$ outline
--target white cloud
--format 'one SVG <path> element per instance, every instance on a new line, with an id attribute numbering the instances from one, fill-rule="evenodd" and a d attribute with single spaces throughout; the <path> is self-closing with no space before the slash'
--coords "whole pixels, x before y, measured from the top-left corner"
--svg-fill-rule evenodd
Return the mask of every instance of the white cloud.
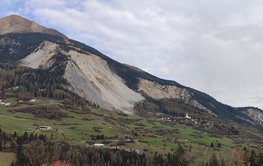
<path id="1" fill-rule="evenodd" d="M 70 37 L 79 40 L 96 48 L 102 51 L 112 58 L 121 62 L 137 66 L 153 74 L 163 78 L 172 79 L 178 82 L 206 92 L 223 102 L 237 106 L 253 105 L 263 108 L 261 101 L 263 97 L 263 87 L 261 75 L 263 71 L 262 65 L 263 61 L 263 34 L 262 30 L 263 24 L 263 2 L 259 0 L 248 1 L 244 0 L 165 0 L 144 1 L 138 0 L 80 0 L 74 1 L 64 0 L 45 0 L 43 4 L 36 0 L 27 0 L 19 9 L 19 13 L 27 15 L 42 24 L 58 29 Z"/>

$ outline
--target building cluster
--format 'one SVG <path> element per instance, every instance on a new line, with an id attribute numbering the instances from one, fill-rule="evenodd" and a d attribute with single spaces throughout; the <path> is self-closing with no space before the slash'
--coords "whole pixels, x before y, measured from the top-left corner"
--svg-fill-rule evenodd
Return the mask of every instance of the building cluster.
<path id="1" fill-rule="evenodd" d="M 5 102 L 1 100 L 0 101 L 0 105 L 5 106 L 9 106 L 12 104 L 9 102 Z M 38 100 L 34 99 L 32 99 L 27 102 L 31 103 L 34 103 Z M 24 103 L 24 101 L 20 100 L 19 99 L 18 103 Z"/>
<path id="2" fill-rule="evenodd" d="M 187 112 L 184 117 L 170 117 L 166 116 L 161 118 L 161 120 L 167 122 L 176 123 L 187 124 L 196 125 L 198 124 L 197 120 L 192 118 Z"/>
<path id="3" fill-rule="evenodd" d="M 115 150 L 120 149 L 120 146 L 110 146 L 110 147 L 105 145 L 105 144 L 100 143 L 96 143 L 92 145 L 94 146 L 92 147 L 101 148 L 106 148 Z M 124 147 L 121 147 L 121 149 L 126 151 L 129 152 L 136 152 L 138 154 L 143 154 L 143 152 L 137 149 L 132 149 Z"/>
<path id="4" fill-rule="evenodd" d="M 50 126 L 39 126 L 34 129 L 37 131 L 45 131 L 52 130 L 52 127 Z"/>
<path id="5" fill-rule="evenodd" d="M 6 106 L 10 106 L 12 104 L 10 103 L 6 103 L 1 100 L 0 101 L 0 105 Z"/>
<path id="6" fill-rule="evenodd" d="M 38 101 L 36 99 L 32 99 L 27 102 L 29 103 L 34 103 Z M 19 100 L 18 103 L 27 103 L 25 101 L 21 100 Z"/>

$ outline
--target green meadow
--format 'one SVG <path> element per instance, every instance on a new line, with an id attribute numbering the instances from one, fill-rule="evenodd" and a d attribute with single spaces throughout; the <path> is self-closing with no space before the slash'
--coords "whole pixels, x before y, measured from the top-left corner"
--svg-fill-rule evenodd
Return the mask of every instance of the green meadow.
<path id="1" fill-rule="evenodd" d="M 51 100 L 43 98 L 37 98 L 37 102 L 28 104 L 19 104 L 13 99 L 9 99 L 7 100 L 13 104 L 9 107 L 0 106 L 0 127 L 7 132 L 11 134 L 15 132 L 22 134 L 25 132 L 32 132 L 40 134 L 45 134 L 49 138 L 55 140 L 63 140 L 76 143 L 83 143 L 87 141 L 92 141 L 92 137 L 92 136 L 103 135 L 105 140 L 124 140 L 128 138 L 133 140 L 133 142 L 125 144 L 124 148 L 137 149 L 143 151 L 147 151 L 151 153 L 157 152 L 162 153 L 173 151 L 179 143 L 185 144 L 187 146 L 192 146 L 192 144 L 196 144 L 209 147 L 212 142 L 220 142 L 225 148 L 233 146 L 233 141 L 231 138 L 223 137 L 214 137 L 205 132 L 193 129 L 192 127 L 180 124 L 168 124 L 161 122 L 161 120 L 153 116 L 150 119 L 139 115 L 126 115 L 121 113 L 94 109 L 84 112 L 80 110 L 69 110 L 61 107 L 61 110 L 68 116 L 58 120 L 53 120 L 42 118 L 36 118 L 33 114 L 29 113 L 16 112 L 17 109 L 22 108 L 27 108 L 39 106 L 59 106 L 59 101 Z M 35 128 L 39 125 L 51 126 L 53 130 L 45 131 L 35 131 Z M 103 140 L 93 140 L 95 142 L 100 142 Z"/>

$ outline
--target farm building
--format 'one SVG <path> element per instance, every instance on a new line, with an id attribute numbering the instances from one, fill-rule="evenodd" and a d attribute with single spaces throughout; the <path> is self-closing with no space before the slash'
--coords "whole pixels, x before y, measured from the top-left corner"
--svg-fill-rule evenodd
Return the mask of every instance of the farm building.
<path id="1" fill-rule="evenodd" d="M 187 119 L 191 119 L 191 117 L 187 114 L 189 113 L 186 113 L 185 118 Z"/>
<path id="2" fill-rule="evenodd" d="M 38 126 L 35 130 L 43 131 L 52 130 L 52 127 L 50 126 Z"/>
<path id="3" fill-rule="evenodd" d="M 97 147 L 101 147 L 99 148 L 104 147 L 106 146 L 104 144 L 96 143 L 92 146 Z"/>
<path id="4" fill-rule="evenodd" d="M 0 105 L 9 106 L 11 105 L 11 103 L 7 103 L 0 101 Z"/>
<path id="5" fill-rule="evenodd" d="M 28 102 L 33 103 L 37 102 L 36 101 L 36 99 L 32 99 Z"/>

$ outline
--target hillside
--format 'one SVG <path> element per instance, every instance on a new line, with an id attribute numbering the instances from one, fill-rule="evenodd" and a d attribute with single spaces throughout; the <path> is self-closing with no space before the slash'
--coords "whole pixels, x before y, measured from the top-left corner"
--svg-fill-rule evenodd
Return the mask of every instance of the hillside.
<path id="1" fill-rule="evenodd" d="M 0 45 L 2 49 L 0 51 L 0 59 L 2 63 L 15 63 L 19 66 L 23 66 L 38 70 L 38 69 L 55 72 L 63 72 L 58 75 L 54 75 L 55 77 L 60 76 L 63 80 L 67 82 L 66 85 L 61 85 L 65 90 L 69 91 L 106 109 L 111 110 L 116 109 L 127 113 L 131 113 L 136 103 L 167 99 L 182 100 L 184 103 L 193 107 L 197 110 L 205 112 L 254 126 L 260 129 L 262 122 L 262 111 L 255 108 L 236 108 L 220 103 L 208 95 L 191 88 L 185 87 L 173 81 L 163 80 L 145 72 L 117 62 L 104 55 L 98 51 L 90 47 L 75 41 L 66 39 L 51 35 L 38 33 L 24 34 L 8 34 L 0 36 Z M 163 112 L 172 112 L 169 110 L 156 110 Z"/>
<path id="2" fill-rule="evenodd" d="M 192 159 L 192 162 L 207 163 L 211 155 L 207 156 L 201 153 L 200 148 L 206 152 L 225 153 L 219 160 L 222 160 L 235 153 L 231 151 L 242 147 L 257 148 L 262 145 L 263 111 L 257 108 L 251 107 L 236 108 L 222 103 L 207 94 L 170 80 L 164 80 L 135 67 L 117 62 L 93 48 L 77 41 L 68 38 L 57 31 L 42 26 L 19 16 L 10 16 L 0 20 L 0 127 L 7 132 L 10 137 L 5 145 L 6 151 L 21 153 L 29 158 L 32 151 L 27 149 L 25 154 L 18 149 L 20 137 L 15 134 L 22 136 L 24 132 L 39 135 L 34 139 L 27 139 L 19 145 L 26 148 L 28 143 L 36 148 L 38 143 L 44 149 L 50 147 L 50 143 L 54 143 L 60 148 L 65 148 L 63 143 L 56 143 L 62 141 L 74 149 L 83 152 L 85 146 L 91 147 L 97 143 L 102 143 L 110 147 L 119 146 L 124 152 L 119 152 L 125 156 L 127 151 L 139 150 L 138 154 L 146 154 L 152 157 L 149 161 L 154 162 L 159 156 L 164 163 L 172 161 L 168 156 L 166 160 L 154 152 L 167 156 L 182 144 L 187 156 Z M 60 162 L 58 155 L 49 161 Z M 36 165 L 43 164 L 48 161 L 46 158 L 41 158 L 41 162 Z M 229 166 L 236 162 L 232 159 L 228 159 Z M 81 145 L 80 150 L 72 145 Z M 67 155 L 63 153 L 63 158 Z"/>
<path id="3" fill-rule="evenodd" d="M 137 114 L 129 115 L 119 112 L 99 109 L 94 106 L 84 109 L 72 108 L 60 100 L 39 97 L 35 98 L 35 102 L 20 102 L 13 98 L 6 98 L 3 102 L 12 104 L 9 106 L 0 106 L 0 124 L 2 129 L 13 137 L 14 135 L 24 138 L 28 135 L 28 140 L 24 142 L 26 151 L 25 155 L 35 162 L 54 162 L 60 160 L 71 162 L 80 162 L 75 158 L 67 158 L 66 152 L 60 152 L 62 158 L 52 152 L 60 150 L 59 146 L 65 146 L 65 150 L 69 149 L 68 144 L 81 147 L 70 147 L 72 153 L 80 154 L 84 147 L 89 147 L 89 151 L 94 150 L 94 144 L 99 143 L 104 145 L 105 150 L 115 150 L 114 154 L 118 151 L 130 152 L 137 151 L 135 153 L 148 155 L 148 159 L 156 157 L 156 153 L 165 157 L 168 153 L 172 154 L 181 144 L 185 150 L 185 155 L 189 160 L 189 165 L 201 165 L 203 162 L 208 163 L 213 153 L 218 154 L 218 161 L 225 160 L 225 165 L 230 165 L 239 159 L 232 156 L 240 150 L 239 147 L 257 148 L 257 146 L 263 144 L 261 135 L 255 131 L 243 128 L 240 134 L 222 133 L 216 131 L 216 133 L 204 131 L 204 128 L 198 128 L 199 125 L 193 123 L 199 119 L 187 120 L 183 118 L 176 118 L 158 113 Z M 2 147 L 7 151 L 12 150 L 8 143 L 2 143 Z M 34 141 L 35 136 L 29 136 L 33 134 L 45 141 Z M 47 126 L 51 128 L 46 130 L 38 129 L 42 126 Z M 40 149 L 51 149 L 53 149 L 45 153 Z M 228 125 L 221 129 L 222 131 L 227 130 Z M 26 145 L 32 140 L 30 148 Z M 55 142 L 64 142 L 56 145 Z M 80 148 L 78 151 L 74 148 Z M 214 144 L 212 148 L 210 144 Z M 216 119 L 209 119 L 213 121 Z"/>

